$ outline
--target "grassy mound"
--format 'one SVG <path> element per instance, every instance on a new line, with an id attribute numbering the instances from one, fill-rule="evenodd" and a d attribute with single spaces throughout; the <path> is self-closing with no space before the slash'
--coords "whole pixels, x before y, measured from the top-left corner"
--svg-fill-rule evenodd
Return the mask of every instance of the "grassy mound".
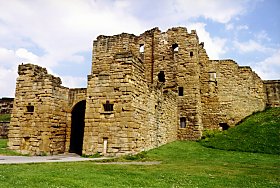
<path id="1" fill-rule="evenodd" d="M 240 151 L 253 152 L 273 154 L 280 154 L 280 108 L 269 108 L 262 112 L 258 112 L 246 118 L 237 126 L 226 131 L 213 134 L 200 141 L 203 146 L 220 149 L 227 150 Z"/>

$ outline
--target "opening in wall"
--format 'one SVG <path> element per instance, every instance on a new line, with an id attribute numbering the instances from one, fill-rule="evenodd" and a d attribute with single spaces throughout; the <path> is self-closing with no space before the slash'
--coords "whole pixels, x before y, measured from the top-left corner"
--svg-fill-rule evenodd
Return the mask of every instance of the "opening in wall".
<path id="1" fill-rule="evenodd" d="M 184 95 L 183 91 L 183 87 L 179 87 L 178 90 L 178 94 L 179 96 L 183 96 Z"/>
<path id="2" fill-rule="evenodd" d="M 178 52 L 179 48 L 179 47 L 177 43 L 173 43 L 175 44 L 172 44 L 172 48 L 173 52 Z"/>
<path id="3" fill-rule="evenodd" d="M 103 103 L 104 111 L 113 111 L 113 105 L 115 104 L 110 104 L 109 101 L 105 101 L 107 102 L 104 104 Z"/>
<path id="4" fill-rule="evenodd" d="M 180 128 L 186 128 L 186 117 L 181 117 L 180 120 Z"/>
<path id="5" fill-rule="evenodd" d="M 165 76 L 164 71 L 160 71 L 160 73 L 158 75 L 158 81 L 161 82 L 165 82 Z"/>
<path id="6" fill-rule="evenodd" d="M 144 44 L 140 44 L 139 48 L 139 52 L 142 53 L 144 53 Z"/>
<path id="7" fill-rule="evenodd" d="M 227 130 L 231 127 L 226 123 L 219 123 L 219 125 L 222 129 L 223 130 Z"/>
<path id="8" fill-rule="evenodd" d="M 34 112 L 34 106 L 29 103 L 27 107 L 27 112 L 32 113 Z"/>
<path id="9" fill-rule="evenodd" d="M 212 81 L 216 81 L 216 77 L 217 77 L 215 72 L 210 72 L 209 75 L 209 80 Z"/>
<path id="10" fill-rule="evenodd" d="M 191 50 L 190 55 L 190 57 L 193 57 L 193 52 Z"/>

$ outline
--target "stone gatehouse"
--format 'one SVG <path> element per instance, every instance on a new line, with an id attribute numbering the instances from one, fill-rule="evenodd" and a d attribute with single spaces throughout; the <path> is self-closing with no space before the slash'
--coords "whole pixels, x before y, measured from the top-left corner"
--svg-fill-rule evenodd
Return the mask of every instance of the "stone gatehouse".
<path id="1" fill-rule="evenodd" d="M 204 129 L 227 129 L 255 111 L 263 110 L 267 105 L 274 106 L 279 106 L 279 81 L 262 81 L 256 73 L 252 71 L 250 67 L 242 67 L 232 60 L 210 60 L 204 48 L 204 43 L 200 43 L 195 30 L 188 32 L 186 28 L 176 27 L 163 32 L 156 28 L 145 32 L 139 36 L 125 33 L 113 36 L 100 36 L 93 42 L 92 63 L 91 73 L 88 77 L 87 88 L 72 89 L 63 87 L 60 78 L 49 75 L 46 69 L 32 64 L 19 64 L 15 98 L 9 135 L 9 147 L 14 150 L 35 155 L 71 152 L 88 155 L 92 155 L 98 152 L 104 155 L 121 155 L 151 149 L 175 140 L 196 140 L 200 138 Z"/>

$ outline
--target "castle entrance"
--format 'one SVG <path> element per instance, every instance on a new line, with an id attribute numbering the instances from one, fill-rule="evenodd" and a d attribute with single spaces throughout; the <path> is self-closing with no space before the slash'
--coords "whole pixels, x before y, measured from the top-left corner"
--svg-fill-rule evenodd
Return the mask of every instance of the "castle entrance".
<path id="1" fill-rule="evenodd" d="M 71 124 L 71 128 L 70 147 L 69 152 L 72 153 L 76 153 L 80 155 L 82 154 L 83 143 L 84 129 L 85 123 L 84 121 L 85 115 L 86 101 L 84 100 L 77 103 L 72 110 L 71 114 L 72 114 Z"/>

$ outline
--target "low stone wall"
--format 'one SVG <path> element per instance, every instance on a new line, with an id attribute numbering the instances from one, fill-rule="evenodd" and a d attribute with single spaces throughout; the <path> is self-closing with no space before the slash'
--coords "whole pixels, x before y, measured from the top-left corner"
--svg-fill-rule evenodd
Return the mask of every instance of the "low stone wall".
<path id="1" fill-rule="evenodd" d="M 0 138 L 7 138 L 8 133 L 8 129 L 10 122 L 0 122 Z"/>

